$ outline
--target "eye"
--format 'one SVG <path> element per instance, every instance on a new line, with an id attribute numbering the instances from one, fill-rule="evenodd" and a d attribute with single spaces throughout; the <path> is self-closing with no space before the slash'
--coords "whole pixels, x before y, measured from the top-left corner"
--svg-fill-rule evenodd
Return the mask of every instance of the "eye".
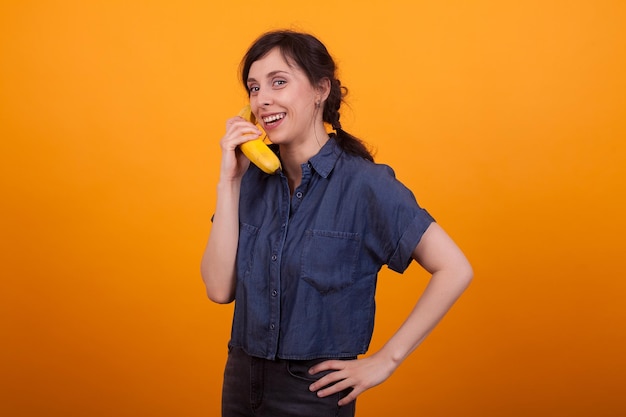
<path id="1" fill-rule="evenodd" d="M 287 82 L 287 81 L 282 79 L 278 79 L 273 81 L 273 86 L 277 88 L 281 88 L 288 83 Z"/>
<path id="2" fill-rule="evenodd" d="M 248 87 L 249 91 L 250 94 L 253 95 L 257 93 L 258 93 L 259 89 L 260 88 L 256 85 L 252 85 Z"/>

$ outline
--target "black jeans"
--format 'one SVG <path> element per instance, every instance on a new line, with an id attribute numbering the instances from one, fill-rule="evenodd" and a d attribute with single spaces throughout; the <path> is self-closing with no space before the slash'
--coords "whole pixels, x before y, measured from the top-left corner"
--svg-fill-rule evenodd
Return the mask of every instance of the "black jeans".
<path id="1" fill-rule="evenodd" d="M 355 402 L 339 407 L 337 403 L 349 390 L 320 399 L 315 392 L 309 391 L 309 385 L 327 373 L 323 372 L 310 376 L 307 369 L 325 359 L 305 361 L 283 360 L 268 360 L 249 356 L 242 349 L 232 348 L 229 353 L 224 375 L 222 398 L 222 417 L 353 417 L 355 413 Z"/>

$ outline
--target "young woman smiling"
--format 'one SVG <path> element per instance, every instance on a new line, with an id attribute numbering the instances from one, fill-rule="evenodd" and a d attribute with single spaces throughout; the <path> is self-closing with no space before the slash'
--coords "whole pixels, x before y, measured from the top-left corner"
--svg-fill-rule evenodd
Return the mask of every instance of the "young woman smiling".
<path id="1" fill-rule="evenodd" d="M 336 65 L 324 45 L 310 34 L 288 31 L 275 31 L 264 34 L 254 42 L 242 60 L 242 81 L 249 95 L 252 111 L 271 140 L 281 161 L 282 171 L 275 175 L 265 174 L 246 159 L 237 147 L 262 133 L 255 125 L 237 116 L 228 120 L 220 143 L 222 155 L 215 213 L 201 268 L 209 299 L 220 304 L 236 301 L 222 394 L 222 416 L 354 416 L 356 396 L 386 380 L 402 362 L 423 341 L 468 286 L 473 276 L 470 264 L 455 243 L 416 200 L 412 192 L 398 181 L 390 167 L 376 163 L 362 142 L 342 129 L 339 111 L 346 90 L 336 77 Z M 428 285 L 404 323 L 379 351 L 361 359 L 357 357 L 367 352 L 373 331 L 377 273 L 383 265 L 402 274 L 414 259 L 432 275 Z M 334 129 L 329 135 L 325 123 Z"/>

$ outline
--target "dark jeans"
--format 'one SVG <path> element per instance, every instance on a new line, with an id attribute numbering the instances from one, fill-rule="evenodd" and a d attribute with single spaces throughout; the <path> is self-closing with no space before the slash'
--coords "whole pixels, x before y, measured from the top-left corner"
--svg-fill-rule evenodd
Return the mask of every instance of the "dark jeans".
<path id="1" fill-rule="evenodd" d="M 249 356 L 242 349 L 233 348 L 229 353 L 224 375 L 222 399 L 222 417 L 229 417 L 310 417 L 353 417 L 355 413 L 355 402 L 339 407 L 336 403 L 349 392 L 346 391 L 323 398 L 317 397 L 316 393 L 309 391 L 309 385 L 327 373 L 323 372 L 312 376 L 308 374 L 308 369 L 315 364 L 323 361 L 324 359 L 305 361 L 283 360 L 267 360 Z"/>

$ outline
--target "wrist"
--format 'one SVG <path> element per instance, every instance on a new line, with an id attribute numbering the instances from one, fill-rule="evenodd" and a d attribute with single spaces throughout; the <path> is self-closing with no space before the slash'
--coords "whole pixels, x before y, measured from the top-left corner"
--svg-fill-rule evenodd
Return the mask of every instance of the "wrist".
<path id="1" fill-rule="evenodd" d="M 381 357 L 393 367 L 393 369 L 397 368 L 406 358 L 410 353 L 405 349 L 401 346 L 394 345 L 392 340 L 385 345 L 381 349 L 378 353 L 379 353 Z"/>
<path id="2" fill-rule="evenodd" d="M 385 368 L 389 374 L 393 373 L 401 364 L 404 358 L 399 355 L 395 354 L 392 350 L 387 347 L 383 347 L 382 349 L 377 352 L 373 355 L 383 368 Z"/>
<path id="3" fill-rule="evenodd" d="M 240 187 L 242 177 L 235 177 L 235 178 L 224 176 L 220 176 L 218 181 L 217 186 L 218 191 L 238 190 Z"/>

